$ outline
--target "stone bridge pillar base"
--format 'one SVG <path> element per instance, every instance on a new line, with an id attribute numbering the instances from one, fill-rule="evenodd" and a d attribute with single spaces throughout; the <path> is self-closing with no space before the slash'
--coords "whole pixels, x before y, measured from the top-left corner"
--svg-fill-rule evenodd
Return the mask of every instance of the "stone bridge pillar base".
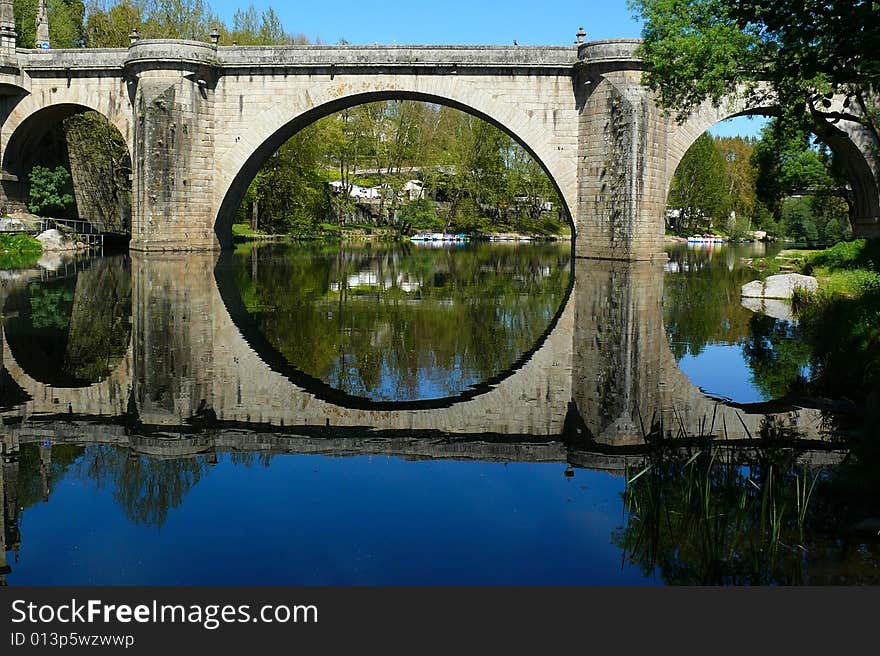
<path id="1" fill-rule="evenodd" d="M 212 232 L 186 233 L 179 239 L 139 239 L 133 238 L 129 245 L 130 251 L 145 252 L 208 252 L 221 250 L 221 246 L 215 234 Z"/>

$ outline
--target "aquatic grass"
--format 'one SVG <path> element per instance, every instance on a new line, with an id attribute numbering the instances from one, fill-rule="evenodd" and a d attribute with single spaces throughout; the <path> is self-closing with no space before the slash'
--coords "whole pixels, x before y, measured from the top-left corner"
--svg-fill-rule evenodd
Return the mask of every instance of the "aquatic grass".
<path id="1" fill-rule="evenodd" d="M 815 268 L 820 267 L 832 271 L 847 269 L 857 269 L 880 270 L 880 240 L 873 240 L 860 239 L 848 242 L 841 242 L 829 248 L 812 255 L 807 259 L 807 266 Z"/>
<path id="2" fill-rule="evenodd" d="M 804 536 L 807 511 L 817 482 L 821 474 L 820 469 L 813 478 L 808 489 L 807 482 L 807 472 L 805 471 L 802 479 L 800 475 L 795 475 L 796 491 L 795 497 L 797 505 L 797 515 L 800 543 L 803 548 Z"/>
<path id="3" fill-rule="evenodd" d="M 778 427 L 763 426 L 760 436 L 755 436 L 756 459 L 746 467 L 739 458 L 740 451 L 723 447 L 710 438 L 697 445 L 681 446 L 668 439 L 651 451 L 647 462 L 627 471 L 624 498 L 624 529 L 615 536 L 629 561 L 641 563 L 646 572 L 659 570 L 673 578 L 668 582 L 694 585 L 717 584 L 765 584 L 769 582 L 800 582 L 803 563 L 797 555 L 809 551 L 808 531 L 814 498 L 821 476 L 805 470 L 796 464 L 795 451 Z"/>

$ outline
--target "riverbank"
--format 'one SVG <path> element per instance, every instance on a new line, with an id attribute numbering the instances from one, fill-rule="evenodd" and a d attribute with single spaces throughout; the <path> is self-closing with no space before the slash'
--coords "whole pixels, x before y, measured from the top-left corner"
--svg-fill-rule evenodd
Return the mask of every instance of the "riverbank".
<path id="1" fill-rule="evenodd" d="M 816 394 L 849 398 L 865 406 L 869 415 L 880 415 L 880 409 L 875 401 L 880 402 L 880 240 L 855 240 L 817 251 L 794 249 L 783 251 L 774 258 L 768 258 L 752 263 L 762 270 L 788 270 L 816 277 L 820 288 L 814 292 L 795 291 L 794 303 L 800 324 L 812 351 L 813 373 L 812 377 Z M 866 429 L 876 430 L 876 422 L 871 418 L 865 423 Z"/>
<path id="2" fill-rule="evenodd" d="M 401 234 L 399 230 L 390 227 L 355 224 L 340 226 L 333 224 L 321 224 L 316 230 L 303 234 L 272 234 L 255 231 L 245 224 L 234 224 L 233 229 L 233 239 L 237 242 L 274 242 L 307 241 L 350 242 L 373 241 L 387 242 L 406 241 L 416 234 Z M 562 241 L 571 241 L 571 233 L 552 234 L 548 233 L 483 232 L 468 236 L 472 240 L 507 242 Z"/>

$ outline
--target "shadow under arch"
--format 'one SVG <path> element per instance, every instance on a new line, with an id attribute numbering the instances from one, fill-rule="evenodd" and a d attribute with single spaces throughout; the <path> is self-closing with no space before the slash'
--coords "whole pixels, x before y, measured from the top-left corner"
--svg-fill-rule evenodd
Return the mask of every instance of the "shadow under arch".
<path id="1" fill-rule="evenodd" d="M 214 228 L 219 243 L 225 248 L 231 245 L 232 225 L 236 212 L 251 182 L 271 155 L 300 130 L 317 121 L 338 112 L 363 104 L 392 100 L 406 100 L 426 102 L 451 107 L 476 117 L 496 127 L 516 141 L 544 171 L 557 193 L 572 231 L 572 244 L 575 244 L 576 228 L 571 209 L 558 182 L 544 161 L 527 142 L 512 129 L 497 119 L 469 105 L 447 97 L 424 92 L 401 90 L 396 89 L 356 93 L 340 97 L 303 112 L 278 129 L 267 139 L 257 147 L 234 177 L 222 200 Z"/>
<path id="2" fill-rule="evenodd" d="M 430 399 L 402 401 L 377 401 L 366 397 L 349 394 L 291 365 L 284 356 L 266 337 L 257 323 L 249 314 L 243 302 L 235 280 L 233 263 L 234 253 L 225 249 L 220 254 L 214 270 L 215 279 L 220 297 L 225 305 L 230 319 L 248 345 L 266 366 L 314 396 L 318 399 L 348 409 L 357 410 L 380 411 L 427 410 L 446 408 L 471 400 L 494 389 L 497 385 L 521 370 L 546 343 L 573 301 L 572 294 L 575 284 L 575 258 L 571 259 L 569 282 L 560 305 L 545 330 L 531 348 L 523 354 L 506 369 L 495 376 L 463 391 L 458 395 Z"/>
<path id="3" fill-rule="evenodd" d="M 72 102 L 64 102 L 41 107 L 13 126 L 4 151 L 2 161 L 3 172 L 17 176 L 21 182 L 39 158 L 39 144 L 49 133 L 69 117 L 87 112 L 96 112 L 117 130 L 126 146 L 129 161 L 133 161 L 132 156 L 132 146 L 124 130 L 107 115 L 96 107 Z"/>
<path id="4" fill-rule="evenodd" d="M 850 184 L 852 193 L 850 219 L 854 229 L 857 220 L 880 216 L 880 190 L 869 160 L 870 154 L 866 152 L 854 140 L 853 135 L 831 123 L 820 125 L 812 125 L 810 131 L 832 151 L 844 175 Z M 674 175 L 686 152 L 705 131 L 717 124 L 729 119 L 751 116 L 778 117 L 781 111 L 777 106 L 761 104 L 756 106 L 734 107 L 704 107 L 695 113 L 683 124 L 677 125 L 672 134 L 672 146 L 667 164 L 666 197 L 668 198 Z M 852 130 L 858 129 L 853 125 Z"/>

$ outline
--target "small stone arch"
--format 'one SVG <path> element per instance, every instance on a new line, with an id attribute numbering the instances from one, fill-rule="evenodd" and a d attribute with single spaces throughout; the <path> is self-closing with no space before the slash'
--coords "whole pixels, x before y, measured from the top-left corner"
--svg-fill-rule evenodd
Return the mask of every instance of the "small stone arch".
<path id="1" fill-rule="evenodd" d="M 425 89 L 414 89 L 408 85 L 394 85 L 384 88 L 346 93 L 331 89 L 322 94 L 307 94 L 297 107 L 280 103 L 264 111 L 248 123 L 250 129 L 247 134 L 234 139 L 237 143 L 221 157 L 215 173 L 215 205 L 216 209 L 215 232 L 221 244 L 228 245 L 232 218 L 250 182 L 270 155 L 298 131 L 320 119 L 348 108 L 371 102 L 390 100 L 415 100 L 445 105 L 468 113 L 494 125 L 515 139 L 541 166 L 558 192 L 573 230 L 575 226 L 574 215 L 577 171 L 572 159 L 560 157 L 556 150 L 556 137 L 537 120 L 511 103 L 493 100 L 490 95 L 468 88 L 461 90 L 465 83 L 459 82 L 457 87 L 445 80 L 424 85 L 418 80 L 414 86 L 432 86 Z"/>
<path id="2" fill-rule="evenodd" d="M 851 222 L 855 234 L 862 236 L 880 236 L 880 164 L 873 150 L 878 146 L 865 128 L 853 122 L 842 121 L 837 126 L 829 125 L 819 137 L 832 151 L 839 161 L 852 188 Z M 728 119 L 743 116 L 773 116 L 779 113 L 778 107 L 769 104 L 753 105 L 744 98 L 731 98 L 716 107 L 707 102 L 699 108 L 682 124 L 672 123 L 667 138 L 668 149 L 667 154 L 665 190 L 668 196 L 674 174 L 686 152 L 699 136 L 714 125 Z"/>
<path id="3" fill-rule="evenodd" d="M 20 176 L 28 171 L 23 170 L 31 158 L 30 153 L 48 131 L 66 118 L 89 111 L 94 111 L 106 118 L 120 133 L 128 149 L 128 156 L 132 157 L 133 152 L 129 119 L 121 115 L 109 115 L 97 107 L 75 102 L 64 102 L 41 107 L 22 108 L 20 104 L 10 115 L 5 123 L 3 132 L 0 136 L 0 147 L 3 153 L 2 162 L 3 171 L 8 174 Z"/>

